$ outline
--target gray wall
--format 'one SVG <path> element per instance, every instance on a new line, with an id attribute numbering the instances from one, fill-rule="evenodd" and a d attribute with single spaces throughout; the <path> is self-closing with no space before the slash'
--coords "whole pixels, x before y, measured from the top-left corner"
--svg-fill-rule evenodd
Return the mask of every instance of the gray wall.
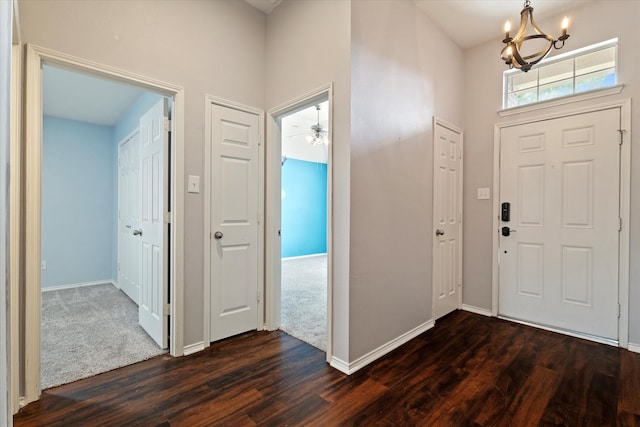
<path id="1" fill-rule="evenodd" d="M 432 131 L 432 117 L 435 116 L 462 127 L 463 52 L 441 32 L 413 2 L 389 0 L 371 1 L 352 1 L 351 196 L 350 294 L 350 362 L 432 319 Z"/>
<path id="2" fill-rule="evenodd" d="M 204 157 L 205 94 L 210 93 L 220 97 L 264 109 L 265 25 L 266 18 L 263 13 L 242 1 L 230 0 L 204 1 L 86 1 L 64 0 L 42 1 L 24 0 L 19 2 L 22 41 L 52 49 L 185 87 L 185 175 L 204 175 Z M 199 194 L 185 194 L 185 270 L 184 285 L 185 310 L 184 345 L 203 341 L 203 255 L 204 187 Z"/>
<path id="3" fill-rule="evenodd" d="M 464 270 L 464 284 L 463 303 L 490 310 L 492 297 L 491 280 L 491 237 L 492 217 L 491 202 L 476 199 L 476 187 L 492 187 L 493 173 L 493 124 L 503 121 L 517 120 L 520 116 L 501 118 L 495 113 L 501 109 L 502 91 L 502 74 L 506 67 L 499 59 L 499 44 L 490 42 L 465 51 L 465 69 L 470 71 L 465 74 L 465 184 L 464 189 L 465 221 Z M 634 105 L 640 100 L 640 36 L 637 20 L 640 15 L 640 1 L 611 0 L 588 3 L 566 13 L 571 17 L 570 36 L 564 50 L 573 50 L 613 38 L 619 37 L 619 68 L 618 81 L 626 86 L 621 94 L 584 102 L 580 105 L 604 102 L 608 100 L 631 98 Z M 640 194 L 637 190 L 640 186 L 640 150 L 632 149 L 630 257 L 630 343 L 640 343 L 640 222 Z M 637 142 L 640 131 L 640 110 L 634 106 L 632 112 L 632 144 Z M 552 32 L 559 28 L 564 13 L 538 23 L 543 30 Z"/>

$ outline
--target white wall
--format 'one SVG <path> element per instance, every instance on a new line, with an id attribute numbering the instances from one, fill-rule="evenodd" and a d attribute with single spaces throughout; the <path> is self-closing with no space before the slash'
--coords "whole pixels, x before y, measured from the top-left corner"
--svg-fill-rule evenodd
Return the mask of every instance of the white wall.
<path id="1" fill-rule="evenodd" d="M 351 196 L 350 298 L 350 357 L 352 361 L 432 319 L 432 286 L 431 282 L 432 234 L 432 116 L 436 115 L 454 124 L 462 125 L 463 52 L 440 31 L 412 1 L 381 0 L 377 1 L 352 1 Z"/>
<path id="2" fill-rule="evenodd" d="M 39 1 L 21 0 L 20 5 L 21 31 L 23 42 L 35 44 L 184 87 L 185 91 L 185 175 L 204 175 L 204 155 L 205 94 L 209 93 L 219 97 L 260 108 L 264 108 L 265 15 L 242 1 L 230 0 L 204 1 L 87 1 L 63 0 Z M 185 194 L 184 315 L 184 345 L 202 342 L 204 321 L 203 304 L 203 254 L 204 188 L 201 194 Z"/>
<path id="3" fill-rule="evenodd" d="M 333 355 L 345 361 L 348 357 L 349 248 L 350 160 L 349 146 L 350 138 L 350 1 L 308 1 L 284 0 L 267 18 L 266 104 L 268 110 L 288 102 L 330 83 L 334 82 L 333 125 L 333 253 L 334 257 L 333 288 Z"/>
<path id="4" fill-rule="evenodd" d="M 491 310 L 491 243 L 492 213 L 490 201 L 476 200 L 476 187 L 492 187 L 493 165 L 493 126 L 496 122 L 515 120 L 518 116 L 501 119 L 496 113 L 501 108 L 502 92 L 502 74 L 506 67 L 499 59 L 501 43 L 496 40 L 465 51 L 465 69 L 470 71 L 465 75 L 465 188 L 465 202 L 464 282 L 463 303 Z M 640 54 L 640 36 L 637 20 L 640 15 L 640 1 L 610 0 L 588 3 L 566 13 L 570 19 L 570 36 L 562 52 L 579 48 L 617 37 L 619 38 L 619 68 L 618 81 L 625 85 L 623 92 L 608 99 L 618 99 L 631 98 L 634 105 L 640 100 Z M 630 272 L 630 343 L 640 343 L 640 224 L 637 220 L 640 216 L 640 194 L 637 190 L 640 186 L 640 150 L 632 149 L 632 178 Z M 551 32 L 556 31 L 565 12 L 538 24 L 543 30 Z M 632 136 L 634 144 L 640 136 L 640 109 L 633 106 Z M 582 104 L 605 102 L 607 99 L 600 98 Z"/>

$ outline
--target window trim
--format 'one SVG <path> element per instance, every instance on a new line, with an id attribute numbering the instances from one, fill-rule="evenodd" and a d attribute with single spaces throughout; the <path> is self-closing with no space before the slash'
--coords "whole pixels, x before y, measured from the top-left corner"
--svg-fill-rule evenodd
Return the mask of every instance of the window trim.
<path id="1" fill-rule="evenodd" d="M 574 62 L 572 79 L 574 80 L 574 93 L 558 97 L 543 100 L 539 100 L 530 103 L 508 107 L 508 97 L 509 93 L 508 88 L 509 77 L 522 71 L 518 69 L 511 69 L 503 72 L 503 76 L 502 111 L 545 103 L 551 101 L 607 89 L 619 86 L 618 78 L 618 37 L 570 51 L 564 53 L 541 61 L 537 68 L 548 66 L 572 58 Z M 575 58 L 598 51 L 606 49 L 611 47 L 615 47 L 614 66 L 615 84 L 612 86 L 608 86 L 601 88 L 597 88 L 589 91 L 575 92 Z M 539 77 L 535 87 L 540 90 Z"/>

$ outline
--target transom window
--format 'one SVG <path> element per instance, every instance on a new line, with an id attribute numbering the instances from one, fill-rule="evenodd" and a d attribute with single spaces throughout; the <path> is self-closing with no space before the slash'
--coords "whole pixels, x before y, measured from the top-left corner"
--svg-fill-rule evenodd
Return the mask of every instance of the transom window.
<path id="1" fill-rule="evenodd" d="M 617 39 L 608 41 L 570 52 L 543 61 L 526 73 L 516 69 L 505 71 L 503 78 L 504 89 L 503 108 L 510 108 L 561 97 L 592 90 L 616 85 L 617 75 Z"/>

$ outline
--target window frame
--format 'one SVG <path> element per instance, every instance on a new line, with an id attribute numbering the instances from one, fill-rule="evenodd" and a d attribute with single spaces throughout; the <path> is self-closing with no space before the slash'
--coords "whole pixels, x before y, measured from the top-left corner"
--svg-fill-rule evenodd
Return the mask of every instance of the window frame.
<path id="1" fill-rule="evenodd" d="M 508 101 L 509 95 L 517 91 L 508 92 L 510 77 L 521 72 L 519 69 L 514 68 L 503 72 L 503 83 L 502 106 L 503 110 L 535 105 L 546 101 L 578 95 L 590 91 L 618 86 L 618 37 L 571 51 L 543 60 L 535 68 L 538 73 L 536 80 L 536 85 L 531 87 L 536 89 L 536 101 L 517 105 L 509 106 Z M 614 81 L 613 85 L 603 86 L 585 91 L 575 92 L 575 85 L 576 77 L 581 77 L 583 76 L 576 76 L 575 62 L 577 58 L 602 50 L 606 49 L 614 47 Z M 573 61 L 573 70 L 570 78 L 573 82 L 572 93 L 539 100 L 540 88 L 540 82 L 539 69 L 564 61 L 570 59 Z M 563 79 L 558 80 L 541 86 L 562 81 Z"/>

